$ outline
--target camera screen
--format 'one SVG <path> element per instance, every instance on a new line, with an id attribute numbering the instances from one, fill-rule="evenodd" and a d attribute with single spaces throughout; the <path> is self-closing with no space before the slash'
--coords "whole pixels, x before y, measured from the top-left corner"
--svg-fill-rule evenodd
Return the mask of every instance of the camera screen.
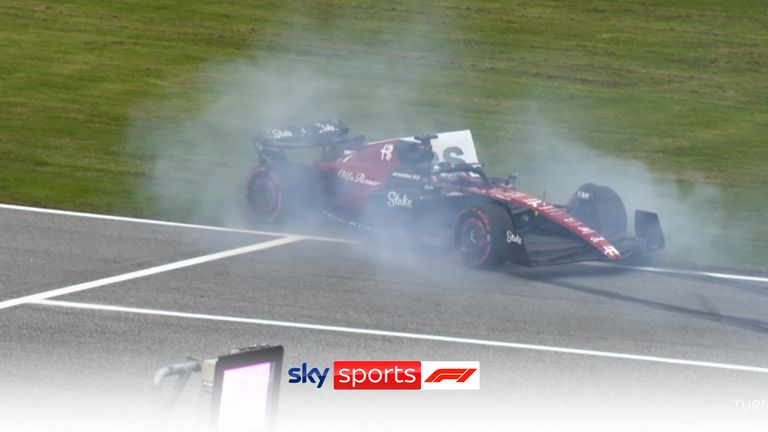
<path id="1" fill-rule="evenodd" d="M 262 363 L 224 370 L 218 419 L 218 432 L 241 432 L 258 431 L 266 426 L 267 409 L 271 372 L 271 363 Z"/>

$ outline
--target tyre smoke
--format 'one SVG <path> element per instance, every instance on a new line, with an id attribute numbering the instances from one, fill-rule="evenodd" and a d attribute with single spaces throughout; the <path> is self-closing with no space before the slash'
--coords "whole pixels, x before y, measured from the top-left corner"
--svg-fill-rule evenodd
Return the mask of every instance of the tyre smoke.
<path id="1" fill-rule="evenodd" d="M 509 171 L 520 172 L 520 189 L 536 194 L 546 192 L 549 200 L 563 204 L 581 183 L 593 182 L 613 187 L 624 200 L 631 218 L 635 208 L 658 213 L 667 238 L 667 249 L 661 255 L 664 261 L 679 264 L 710 265 L 720 263 L 723 257 L 749 256 L 748 242 L 733 241 L 741 235 L 728 225 L 721 192 L 714 184 L 681 181 L 670 175 L 652 172 L 639 162 L 601 152 L 572 137 L 562 124 L 547 120 L 549 107 L 540 98 L 542 89 L 530 89 L 540 97 L 515 96 L 516 100 L 501 104 L 491 119 L 479 120 L 469 106 L 446 104 L 442 92 L 463 87 L 462 74 L 450 69 L 458 55 L 448 34 L 439 31 L 452 25 L 454 15 L 433 5 L 410 15 L 399 26 L 400 32 L 373 30 L 372 37 L 350 45 L 344 22 L 348 21 L 342 12 L 328 25 L 302 23 L 304 29 L 285 33 L 302 35 L 286 39 L 256 58 L 206 66 L 199 75 L 205 84 L 199 110 L 191 115 L 156 117 L 140 115 L 146 107 L 157 105 L 157 100 L 141 103 L 126 135 L 126 149 L 148 160 L 149 168 L 144 183 L 137 187 L 140 206 L 148 216 L 240 228 L 253 226 L 245 200 L 246 177 L 258 160 L 249 140 L 262 129 L 339 117 L 345 119 L 355 133 L 366 133 L 369 140 L 466 128 L 474 129 L 480 160 L 489 163 L 490 174 L 501 175 Z M 334 49 L 336 40 L 347 41 L 343 49 Z M 435 74 L 436 65 L 445 65 L 445 74 Z M 515 131 L 504 131 L 504 124 L 515 124 Z M 500 142 L 511 135 L 515 142 Z"/>
<path id="2" fill-rule="evenodd" d="M 524 125 L 522 130 L 516 130 L 515 135 L 523 137 L 506 156 L 505 165 L 520 173 L 519 187 L 534 194 L 544 195 L 552 202 L 565 204 L 580 185 L 589 182 L 600 184 L 613 188 L 624 201 L 629 219 L 629 229 L 632 233 L 634 210 L 639 209 L 658 213 L 667 242 L 665 250 L 658 254 L 659 260 L 677 264 L 709 265 L 719 262 L 734 252 L 723 247 L 720 241 L 721 231 L 726 225 L 722 193 L 714 184 L 677 181 L 670 176 L 652 172 L 641 162 L 604 153 L 594 149 L 576 139 L 559 125 L 549 121 L 543 113 L 532 111 L 518 116 L 516 123 Z M 730 235 L 739 235 L 731 230 Z"/>

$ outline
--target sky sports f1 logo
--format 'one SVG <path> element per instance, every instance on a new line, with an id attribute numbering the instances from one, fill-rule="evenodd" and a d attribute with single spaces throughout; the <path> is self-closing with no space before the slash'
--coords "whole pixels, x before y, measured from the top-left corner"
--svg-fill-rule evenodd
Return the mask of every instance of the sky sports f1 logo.
<path id="1" fill-rule="evenodd" d="M 478 390 L 480 385 L 479 361 L 334 361 L 333 388 L 337 390 Z M 301 366 L 289 369 L 289 383 L 312 383 L 319 389 L 323 386 L 330 369 L 311 368 L 304 362 Z"/>

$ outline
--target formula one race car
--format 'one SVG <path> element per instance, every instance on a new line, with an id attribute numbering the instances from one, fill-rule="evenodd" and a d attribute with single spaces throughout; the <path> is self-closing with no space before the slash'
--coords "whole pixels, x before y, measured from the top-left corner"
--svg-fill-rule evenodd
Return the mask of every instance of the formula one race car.
<path id="1" fill-rule="evenodd" d="M 631 255 L 663 248 L 666 242 L 656 213 L 637 210 L 634 218 L 635 236 L 627 235 L 627 214 L 622 200 L 612 189 L 590 183 L 580 186 L 566 205 L 557 205 L 515 189 L 515 176 L 504 178 L 489 178 L 478 161 L 469 130 L 379 141 L 366 144 L 364 136 L 352 136 L 340 120 L 266 130 L 253 140 L 261 163 L 251 172 L 247 185 L 247 201 L 259 222 L 270 223 L 306 215 L 309 210 L 317 210 L 335 220 L 357 227 L 388 231 L 406 229 L 420 237 L 442 237 L 452 244 L 465 263 L 473 267 L 492 267 L 507 260 L 526 266 L 567 263 L 588 260 L 616 261 Z M 306 164 L 287 160 L 286 149 L 319 148 L 320 159 Z"/>

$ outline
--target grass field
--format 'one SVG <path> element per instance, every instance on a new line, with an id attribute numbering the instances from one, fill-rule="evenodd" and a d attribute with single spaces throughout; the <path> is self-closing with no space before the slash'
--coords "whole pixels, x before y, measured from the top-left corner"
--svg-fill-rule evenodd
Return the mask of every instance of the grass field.
<path id="1" fill-rule="evenodd" d="M 273 121 L 309 121 L 337 115 L 373 138 L 433 130 L 472 129 L 484 160 L 496 175 L 513 168 L 532 179 L 543 167 L 545 157 L 529 143 L 546 141 L 555 157 L 567 154 L 571 145 L 585 148 L 581 154 L 630 164 L 673 201 L 689 200 L 690 224 L 726 254 L 705 254 L 698 263 L 766 269 L 768 228 L 768 5 L 761 1 L 494 2 L 490 1 L 229 1 L 94 1 L 46 2 L 4 0 L 0 5 L 0 201 L 181 220 L 205 220 L 212 212 L 196 212 L 201 188 L 217 194 L 207 176 L 201 186 L 201 170 L 233 172 L 240 179 L 253 161 L 248 151 L 248 134 Z M 604 164 L 585 165 L 601 171 Z"/>

